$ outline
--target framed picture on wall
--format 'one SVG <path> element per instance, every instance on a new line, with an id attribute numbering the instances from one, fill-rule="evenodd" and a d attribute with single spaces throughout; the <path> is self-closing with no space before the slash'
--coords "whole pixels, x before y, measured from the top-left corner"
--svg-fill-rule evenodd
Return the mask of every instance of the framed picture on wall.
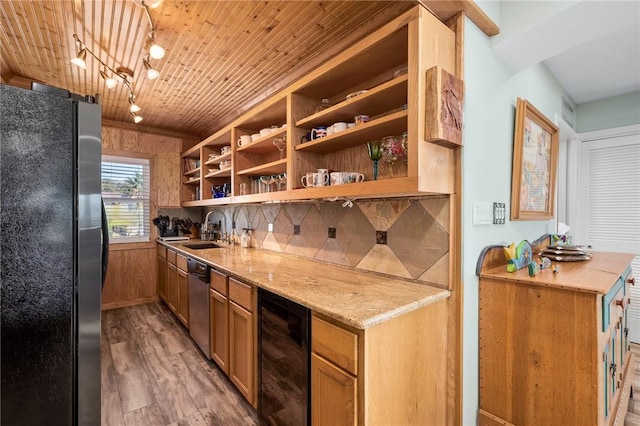
<path id="1" fill-rule="evenodd" d="M 511 220 L 546 220 L 554 217 L 554 207 L 557 163 L 559 150 L 558 129 L 551 121 L 526 100 L 517 98 L 512 174 Z"/>

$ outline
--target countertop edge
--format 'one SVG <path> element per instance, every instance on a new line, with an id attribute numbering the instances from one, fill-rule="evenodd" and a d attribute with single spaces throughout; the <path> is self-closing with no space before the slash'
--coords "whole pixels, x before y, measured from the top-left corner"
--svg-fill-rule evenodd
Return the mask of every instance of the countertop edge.
<path id="1" fill-rule="evenodd" d="M 314 304 L 290 294 L 281 292 L 279 288 L 260 282 L 256 281 L 228 268 L 224 265 L 219 264 L 199 256 L 191 252 L 184 250 L 179 246 L 173 244 L 185 242 L 183 241 L 173 243 L 156 240 L 158 244 L 182 254 L 196 259 L 213 267 L 217 270 L 231 277 L 240 279 L 259 288 L 272 292 L 307 307 L 313 311 L 332 318 L 352 327 L 363 330 L 410 312 L 445 299 L 451 296 L 451 291 L 433 286 L 426 283 L 415 283 L 413 284 L 427 286 L 434 291 L 434 293 L 412 302 L 397 307 L 386 312 L 374 315 L 362 321 L 348 317 L 319 305 Z M 361 271 L 351 271 L 355 274 L 364 274 L 369 272 Z M 284 256 L 289 256 L 291 255 L 274 252 L 268 253 Z M 307 259 L 307 261 L 318 263 L 318 265 L 324 265 L 324 263 L 315 261 L 311 259 Z M 396 278 L 400 281 L 407 281 L 400 278 Z"/>

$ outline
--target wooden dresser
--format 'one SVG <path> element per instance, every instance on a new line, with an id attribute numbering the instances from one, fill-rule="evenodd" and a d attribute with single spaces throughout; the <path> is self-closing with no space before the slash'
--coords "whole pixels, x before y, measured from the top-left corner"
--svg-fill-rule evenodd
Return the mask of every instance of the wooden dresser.
<path id="1" fill-rule="evenodd" d="M 536 277 L 530 277 L 527 268 L 511 273 L 506 272 L 506 264 L 501 246 L 492 246 L 484 250 L 478 262 L 479 288 L 479 372 L 480 388 L 479 425 L 623 425 L 635 372 L 628 341 L 627 308 L 630 302 L 628 286 L 633 284 L 630 263 L 634 256 L 630 254 L 594 252 L 591 260 L 579 262 L 552 262 L 560 268 L 557 274 L 545 268 Z M 548 237 L 532 250 L 535 254 L 548 243 Z"/>

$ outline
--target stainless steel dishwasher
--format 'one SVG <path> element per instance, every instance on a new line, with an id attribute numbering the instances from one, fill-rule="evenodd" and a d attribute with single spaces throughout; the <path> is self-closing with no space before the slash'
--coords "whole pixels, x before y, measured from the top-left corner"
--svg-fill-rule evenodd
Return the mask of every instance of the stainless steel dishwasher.
<path id="1" fill-rule="evenodd" d="M 191 336 L 203 352 L 207 359 L 211 359 L 210 350 L 210 328 L 209 305 L 209 285 L 210 267 L 205 264 L 189 258 L 187 263 L 188 273 L 189 303 L 189 330 Z"/>

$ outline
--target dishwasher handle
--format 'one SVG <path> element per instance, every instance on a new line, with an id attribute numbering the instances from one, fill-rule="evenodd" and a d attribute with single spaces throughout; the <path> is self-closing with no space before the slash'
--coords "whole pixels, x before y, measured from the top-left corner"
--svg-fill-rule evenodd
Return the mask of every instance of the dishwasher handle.
<path id="1" fill-rule="evenodd" d="M 188 258 L 187 262 L 187 266 L 188 272 L 199 280 L 208 284 L 209 280 L 210 266 L 204 263 L 199 262 L 192 258 Z"/>

